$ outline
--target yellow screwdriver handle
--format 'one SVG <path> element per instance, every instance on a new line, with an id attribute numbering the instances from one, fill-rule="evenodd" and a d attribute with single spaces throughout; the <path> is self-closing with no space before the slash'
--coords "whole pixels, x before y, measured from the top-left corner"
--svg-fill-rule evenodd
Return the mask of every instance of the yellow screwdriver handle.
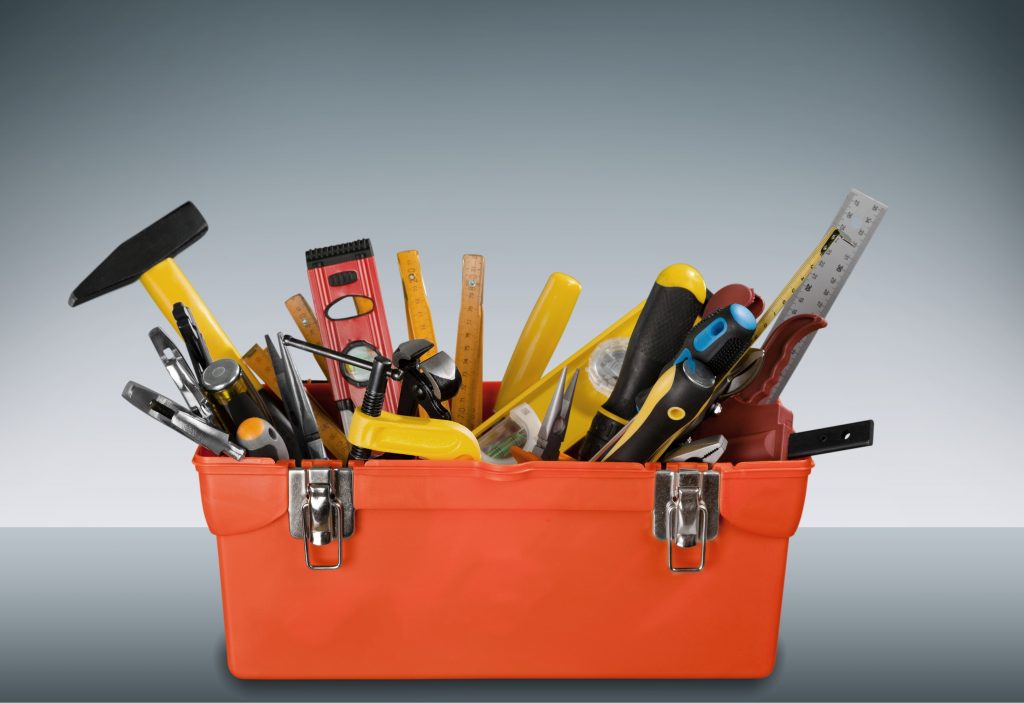
<path id="1" fill-rule="evenodd" d="M 479 444 L 472 432 L 459 423 L 437 419 L 403 416 L 383 411 L 379 417 L 368 416 L 358 408 L 354 413 L 349 430 L 348 437 L 351 444 L 374 451 L 414 456 L 426 459 L 443 460 L 468 459 L 478 460 L 482 457 Z"/>
<path id="2" fill-rule="evenodd" d="M 567 274 L 556 272 L 550 276 L 531 312 L 512 354 L 497 396 L 495 407 L 500 408 L 538 381 L 542 376 L 560 340 L 581 291 L 581 285 L 577 280 Z"/>
<path id="3" fill-rule="evenodd" d="M 178 330 L 172 311 L 174 304 L 180 302 L 189 307 L 213 359 L 229 358 L 236 361 L 254 384 L 258 382 L 241 358 L 239 353 L 190 282 L 173 259 L 167 258 L 151 268 L 139 277 L 140 281 L 169 322 L 173 330 Z"/>

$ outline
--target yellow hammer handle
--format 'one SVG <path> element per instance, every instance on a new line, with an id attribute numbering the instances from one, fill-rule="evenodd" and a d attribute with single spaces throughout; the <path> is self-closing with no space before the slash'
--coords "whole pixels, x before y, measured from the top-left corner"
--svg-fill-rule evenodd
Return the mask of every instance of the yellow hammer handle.
<path id="1" fill-rule="evenodd" d="M 239 353 L 190 282 L 173 259 L 169 258 L 157 264 L 140 276 L 140 281 L 176 332 L 178 328 L 173 316 L 172 309 L 175 303 L 180 302 L 189 307 L 213 359 L 230 358 L 237 362 L 253 383 L 258 384 L 257 380 L 242 360 Z"/>
<path id="2" fill-rule="evenodd" d="M 497 408 L 502 407 L 540 379 L 552 357 L 570 317 L 581 290 L 580 282 L 568 275 L 556 272 L 549 277 L 522 331 L 502 380 L 495 404 Z"/>

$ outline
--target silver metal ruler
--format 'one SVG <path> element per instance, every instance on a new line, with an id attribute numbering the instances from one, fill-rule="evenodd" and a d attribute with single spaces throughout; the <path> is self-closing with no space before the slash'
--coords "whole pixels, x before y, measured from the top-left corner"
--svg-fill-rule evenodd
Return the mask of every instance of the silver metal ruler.
<path id="1" fill-rule="evenodd" d="M 796 314 L 811 313 L 825 317 L 880 223 L 887 209 L 886 205 L 856 190 L 851 190 L 832 223 L 833 227 L 838 228 L 850 246 L 831 247 L 797 291 L 787 302 L 777 319 L 776 325 Z M 769 403 L 777 400 L 815 335 L 811 333 L 797 344 L 778 382 L 763 402 Z"/>

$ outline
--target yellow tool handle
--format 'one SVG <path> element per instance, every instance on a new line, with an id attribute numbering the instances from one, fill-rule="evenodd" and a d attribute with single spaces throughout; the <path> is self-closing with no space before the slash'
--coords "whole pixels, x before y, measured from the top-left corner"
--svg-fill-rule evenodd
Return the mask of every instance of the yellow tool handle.
<path id="1" fill-rule="evenodd" d="M 578 380 L 563 446 L 570 447 L 583 437 L 591 423 L 591 419 L 608 396 L 594 387 L 587 370 L 593 352 L 602 343 L 613 338 L 629 338 L 645 304 L 641 302 L 531 386 L 503 406 L 495 408 L 494 413 L 486 421 L 474 428 L 474 433 L 478 438 L 507 416 L 512 409 L 523 403 L 528 404 L 539 417 L 543 417 L 557 386 L 563 367 L 570 376 L 577 369 L 581 370 Z"/>
<path id="2" fill-rule="evenodd" d="M 349 443 L 341 429 L 334 422 L 320 407 L 314 399 L 310 396 L 312 410 L 325 448 L 337 459 L 343 461 L 347 459 L 350 449 Z M 244 360 L 263 381 L 266 386 L 277 396 L 281 397 L 276 375 L 273 368 L 273 363 L 267 350 L 259 345 L 253 345 L 244 356 Z"/>
<path id="3" fill-rule="evenodd" d="M 482 353 L 483 311 L 484 256 L 468 254 L 463 256 L 462 279 L 462 291 L 456 348 L 456 363 L 462 378 L 461 388 L 451 402 L 452 419 L 467 427 L 476 427 L 482 420 L 482 377 L 483 357 Z"/>
<path id="4" fill-rule="evenodd" d="M 415 249 L 398 252 L 397 257 L 402 283 L 405 302 L 407 326 L 410 339 L 425 339 L 433 344 L 434 348 L 421 358 L 425 360 L 437 352 L 437 343 L 432 316 L 425 288 L 419 254 Z"/>
<path id="5" fill-rule="evenodd" d="M 315 314 L 302 294 L 297 294 L 285 300 L 285 305 L 306 341 L 323 347 L 322 335 Z M 325 378 L 329 378 L 326 358 L 314 354 L 314 358 L 318 364 Z"/>
<path id="6" fill-rule="evenodd" d="M 478 441 L 466 427 L 453 421 L 405 416 L 384 412 L 378 417 L 368 416 L 358 408 L 354 413 L 349 430 L 349 438 L 354 445 L 374 451 L 421 457 L 425 459 L 444 460 L 468 459 L 480 461 L 481 453 Z"/>
<path id="7" fill-rule="evenodd" d="M 213 359 L 229 358 L 239 363 L 242 369 L 255 384 L 256 379 L 243 362 L 237 350 L 198 293 L 173 259 L 168 258 L 155 265 L 140 276 L 139 280 L 167 319 L 172 329 L 178 332 L 178 326 L 174 319 L 172 310 L 175 303 L 181 302 L 190 309 Z"/>
<path id="8" fill-rule="evenodd" d="M 578 456 L 589 458 L 605 446 L 637 411 L 637 396 L 652 386 L 665 366 L 671 363 L 680 352 L 687 335 L 696 322 L 701 319 L 707 296 L 706 284 L 700 272 L 687 264 L 677 263 L 664 268 L 657 276 L 627 346 L 616 382 L 607 400 L 595 414 L 585 437 L 578 449 Z"/>
<path id="9" fill-rule="evenodd" d="M 525 324 L 504 375 L 495 403 L 495 407 L 501 407 L 541 378 L 560 340 L 581 291 L 581 285 L 577 280 L 567 274 L 556 272 L 549 277 Z"/>
<path id="10" fill-rule="evenodd" d="M 601 461 L 647 462 L 656 460 L 685 428 L 693 429 L 694 423 L 702 417 L 712 396 L 716 378 L 705 369 L 689 377 L 682 364 L 671 366 L 662 373 L 651 388 L 643 404 L 635 416 L 627 423 L 611 448 Z"/>
<path id="11" fill-rule="evenodd" d="M 630 422 L 601 461 L 637 461 L 641 462 L 657 460 L 673 443 L 688 436 L 704 417 L 708 409 L 719 396 L 724 385 L 732 376 L 746 352 L 734 354 L 736 359 L 726 371 L 716 376 L 709 371 L 707 378 L 698 379 L 696 370 L 693 377 L 688 376 L 683 364 L 675 364 L 664 371 L 651 389 L 637 415 Z M 839 230 L 832 228 L 822 239 L 793 275 L 773 302 L 758 321 L 747 345 L 747 349 L 768 326 L 840 235 Z"/>

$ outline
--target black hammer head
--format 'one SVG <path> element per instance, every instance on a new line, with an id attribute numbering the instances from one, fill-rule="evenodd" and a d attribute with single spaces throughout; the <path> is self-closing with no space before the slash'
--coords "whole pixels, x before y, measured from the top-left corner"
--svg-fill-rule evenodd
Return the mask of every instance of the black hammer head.
<path id="1" fill-rule="evenodd" d="M 187 202 L 121 244 L 78 285 L 69 298 L 69 303 L 72 307 L 134 282 L 151 268 L 165 259 L 174 257 L 204 235 L 208 228 L 205 218 L 191 202 Z"/>

